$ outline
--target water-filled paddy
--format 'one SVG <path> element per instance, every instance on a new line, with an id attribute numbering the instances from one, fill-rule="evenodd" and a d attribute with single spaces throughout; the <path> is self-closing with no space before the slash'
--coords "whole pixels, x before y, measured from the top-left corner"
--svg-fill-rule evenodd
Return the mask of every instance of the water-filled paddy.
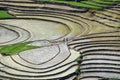
<path id="1" fill-rule="evenodd" d="M 55 21 L 43 20 L 36 20 L 20 19 L 21 20 L 17 19 L 12 19 L 14 20 L 10 19 L 12 20 L 4 20 L 2 21 L 1 19 L 0 23 L 5 25 L 2 25 L 5 27 L 4 31 L 2 29 L 1 32 L 2 30 L 1 34 L 2 33 L 6 30 L 7 30 L 6 28 L 11 29 L 8 31 L 10 32 L 11 30 L 11 33 L 7 34 L 7 33 L 2 36 L 1 36 L 0 40 L 2 44 L 2 41 L 4 41 L 4 39 L 9 38 L 7 39 L 8 41 L 15 37 L 20 35 L 21 37 L 19 39 L 21 42 L 21 39 L 24 41 L 25 40 L 29 41 L 42 40 L 54 40 L 59 39 L 69 34 L 70 32 L 70 30 L 68 26 L 67 25 L 56 21 L 55 23 Z M 12 29 L 14 28 L 18 28 L 22 31 L 18 31 L 17 29 Z M 22 39 L 22 38 L 23 36 L 25 39 Z M 19 34 L 14 33 L 16 32 Z M 24 32 L 24 33 L 22 32 L 23 30 Z M 24 37 L 24 36 L 26 35 L 26 37 Z M 27 37 L 29 38 L 26 39 L 26 38 Z M 8 36 L 10 37 L 7 37 Z"/>
<path id="2" fill-rule="evenodd" d="M 16 39 L 18 36 L 17 32 L 11 30 L 7 28 L 0 26 L 0 43 L 3 43 Z"/>

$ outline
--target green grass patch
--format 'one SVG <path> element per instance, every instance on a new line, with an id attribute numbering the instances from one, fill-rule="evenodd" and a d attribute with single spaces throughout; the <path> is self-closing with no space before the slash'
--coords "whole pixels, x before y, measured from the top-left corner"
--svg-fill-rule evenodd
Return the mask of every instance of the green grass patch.
<path id="1" fill-rule="evenodd" d="M 39 2 L 43 1 L 44 3 L 44 1 L 51 2 L 63 3 L 67 4 L 78 7 L 82 7 L 92 9 L 102 9 L 102 8 L 107 6 L 110 5 L 115 4 L 119 4 L 120 2 L 120 0 L 81 0 L 80 2 L 76 2 L 73 0 L 67 0 L 69 1 L 65 0 L 37 0 L 38 2 L 41 1 Z"/>
<path id="2" fill-rule="evenodd" d="M 107 5 L 105 4 L 97 4 L 96 2 L 92 1 L 81 1 L 81 3 L 88 4 L 88 5 L 92 5 L 100 7 L 105 7 Z"/>
<path id="3" fill-rule="evenodd" d="M 0 17 L 1 19 L 6 18 L 12 18 L 14 17 L 6 12 L 8 11 L 0 10 Z"/>
<path id="4" fill-rule="evenodd" d="M 112 1 L 109 1 L 97 0 L 91 0 L 100 4 L 102 4 L 109 5 L 119 3 L 118 1 L 112 2 L 114 1 L 110 2 Z"/>
<path id="5" fill-rule="evenodd" d="M 69 1 L 69 2 L 66 3 L 73 6 L 88 8 L 97 9 L 98 9 L 102 8 L 101 7 L 94 5 L 87 4 L 78 2 Z"/>
<path id="6" fill-rule="evenodd" d="M 120 79 L 112 78 L 108 79 L 111 80 L 120 80 Z"/>
<path id="7" fill-rule="evenodd" d="M 27 45 L 31 43 L 32 42 L 25 42 L 23 43 L 14 44 L 10 45 L 0 46 L 0 54 L 5 55 L 3 56 L 13 55 L 21 52 L 27 50 L 39 48 L 41 47 L 35 46 L 34 46 Z"/>

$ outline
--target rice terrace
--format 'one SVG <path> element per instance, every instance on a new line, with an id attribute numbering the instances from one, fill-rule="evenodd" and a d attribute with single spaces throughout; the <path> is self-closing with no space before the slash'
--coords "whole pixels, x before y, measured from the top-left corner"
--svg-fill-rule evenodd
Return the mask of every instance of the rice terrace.
<path id="1" fill-rule="evenodd" d="M 120 80 L 120 0 L 0 0 L 0 80 Z"/>

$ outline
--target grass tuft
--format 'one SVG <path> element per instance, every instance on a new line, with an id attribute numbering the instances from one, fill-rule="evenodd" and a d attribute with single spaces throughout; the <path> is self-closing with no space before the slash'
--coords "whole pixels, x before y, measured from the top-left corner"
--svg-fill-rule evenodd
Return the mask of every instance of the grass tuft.
<path id="1" fill-rule="evenodd" d="M 39 48 L 41 47 L 35 46 L 29 46 L 28 44 L 32 43 L 30 42 L 25 42 L 23 43 L 14 44 L 10 45 L 0 46 L 0 54 L 4 55 L 5 56 L 13 55 L 21 52 L 27 50 Z"/>
<path id="2" fill-rule="evenodd" d="M 5 11 L 4 10 L 0 10 L 0 17 L 1 19 L 6 18 L 13 18 L 13 16 L 9 14 Z"/>

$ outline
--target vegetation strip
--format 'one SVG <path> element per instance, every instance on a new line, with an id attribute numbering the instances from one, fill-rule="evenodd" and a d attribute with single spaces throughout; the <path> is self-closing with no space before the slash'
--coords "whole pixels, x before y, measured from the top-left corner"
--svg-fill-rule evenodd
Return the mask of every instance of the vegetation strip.
<path id="1" fill-rule="evenodd" d="M 59 3 L 63 4 L 61 3 L 71 5 L 73 6 L 82 7 L 96 9 L 100 9 L 104 7 L 107 7 L 107 5 L 117 4 L 120 3 L 120 1 L 110 1 L 96 0 L 92 0 L 92 2 L 88 0 L 84 0 L 79 2 L 71 1 L 58 0 L 52 1 L 48 0 L 42 1 L 38 0 L 37 2 L 44 2 L 48 3 L 46 2 L 53 3 Z M 97 5 L 96 6 L 96 4 L 97 4 Z M 98 6 L 99 6 L 99 7 L 98 8 Z"/>
<path id="2" fill-rule="evenodd" d="M 13 16 L 9 14 L 5 11 L 4 10 L 0 10 L 0 19 L 7 18 L 13 18 Z"/>
<path id="3" fill-rule="evenodd" d="M 18 54 L 20 52 L 27 50 L 39 48 L 41 47 L 35 46 L 28 46 L 28 44 L 32 43 L 30 42 L 26 42 L 24 43 L 14 44 L 12 45 L 0 46 L 0 53 L 5 56 L 16 54 Z"/>

